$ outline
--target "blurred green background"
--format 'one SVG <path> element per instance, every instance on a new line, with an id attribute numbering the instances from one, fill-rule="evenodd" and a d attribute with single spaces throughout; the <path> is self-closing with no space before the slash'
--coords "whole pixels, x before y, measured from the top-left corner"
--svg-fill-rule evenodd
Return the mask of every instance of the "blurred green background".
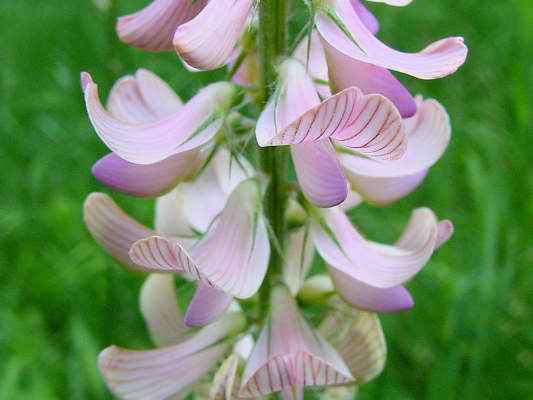
<path id="1" fill-rule="evenodd" d="M 453 141 L 446 155 L 431 172 L 425 184 L 409 197 L 384 210 L 363 206 L 353 213 L 354 220 L 373 239 L 392 242 L 406 222 L 412 208 L 423 205 L 454 221 L 457 230 L 452 241 L 439 251 L 422 273 L 410 285 L 417 304 L 411 312 L 382 317 L 389 348 L 388 367 L 379 378 L 361 389 L 360 399 L 533 399 L 533 273 L 533 173 L 530 159 L 533 152 L 531 115 L 533 80 L 533 3 L 529 0 L 483 1 L 475 0 L 416 0 L 406 9 L 368 3 L 382 21 L 381 38 L 395 47 L 414 51 L 438 37 L 463 34 L 470 49 L 469 61 L 458 73 L 445 79 L 425 82 L 402 78 L 412 90 L 437 99 L 446 106 L 453 120 Z M 137 293 L 143 277 L 127 274 L 91 240 L 81 220 L 81 205 L 90 191 L 106 191 L 90 174 L 90 165 L 107 151 L 92 131 L 83 109 L 78 78 L 80 70 L 89 70 L 106 93 L 115 79 L 140 67 L 149 68 L 170 82 L 184 100 L 205 83 L 221 78 L 218 73 L 187 74 L 174 54 L 151 54 L 128 48 L 117 42 L 113 29 L 114 13 L 122 14 L 138 9 L 146 1 L 116 1 L 112 12 L 102 12 L 89 0 L 2 0 L 0 7 L 0 134 L 0 167 L 2 172 L 0 215 L 0 399 L 109 399 L 94 364 L 99 350 L 113 343 L 139 349 L 150 346 L 137 305 Z M 130 212 L 150 225 L 153 202 L 113 195 Z"/>

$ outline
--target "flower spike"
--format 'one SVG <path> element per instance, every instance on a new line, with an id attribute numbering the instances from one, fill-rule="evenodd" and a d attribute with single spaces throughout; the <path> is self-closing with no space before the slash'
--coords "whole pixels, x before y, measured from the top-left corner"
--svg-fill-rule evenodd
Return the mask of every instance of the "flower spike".
<path id="1" fill-rule="evenodd" d="M 173 44 L 177 52 L 188 65 L 201 70 L 211 70 L 221 67 L 228 62 L 238 41 L 245 29 L 253 4 L 253 0 L 211 0 L 199 14 L 192 20 L 178 27 L 173 38 Z"/>
<path id="2" fill-rule="evenodd" d="M 151 4 L 139 11 L 133 14 L 120 17 L 117 22 L 116 29 L 118 35 L 121 41 L 135 47 L 151 51 L 173 51 L 172 39 L 177 27 L 194 17 L 206 4 L 208 0 L 154 0 Z"/>
<path id="3" fill-rule="evenodd" d="M 421 79 L 434 79 L 449 75 L 456 71 L 466 60 L 467 50 L 462 37 L 452 37 L 434 42 L 418 53 L 404 53 L 391 49 L 381 42 L 370 32 L 354 10 L 349 0 L 327 0 L 328 4 L 319 10 L 316 21 L 318 31 L 324 40 L 339 51 L 347 56 L 359 61 L 408 74 Z"/>
<path id="4" fill-rule="evenodd" d="M 266 395 L 275 392 L 283 391 L 287 394 L 301 392 L 305 386 L 322 386 L 342 384 L 352 382 L 353 378 L 342 359 L 337 353 L 318 333 L 313 331 L 299 314 L 296 303 L 287 288 L 279 286 L 272 291 L 270 316 L 261 333 L 243 374 L 242 385 L 239 395 L 245 398 L 253 398 Z"/>

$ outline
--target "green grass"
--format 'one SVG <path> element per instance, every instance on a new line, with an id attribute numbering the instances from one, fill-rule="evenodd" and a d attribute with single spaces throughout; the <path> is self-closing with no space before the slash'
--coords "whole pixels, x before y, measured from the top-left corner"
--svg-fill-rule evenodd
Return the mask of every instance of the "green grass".
<path id="1" fill-rule="evenodd" d="M 417 0 L 407 9 L 372 5 L 382 20 L 382 38 L 396 47 L 413 51 L 442 36 L 463 34 L 470 48 L 468 64 L 450 78 L 427 82 L 401 77 L 413 91 L 438 99 L 446 106 L 453 120 L 453 140 L 449 150 L 418 191 L 386 210 L 363 206 L 353 213 L 354 220 L 370 237 L 385 241 L 395 239 L 413 207 L 430 206 L 439 216 L 453 219 L 457 233 L 410 285 L 417 304 L 411 312 L 382 317 L 389 347 L 388 365 L 383 375 L 360 391 L 360 399 L 525 399 L 533 397 L 533 351 L 532 308 L 533 222 L 532 119 L 533 57 L 530 40 L 533 35 L 533 7 L 530 0 L 485 1 L 473 0 Z M 0 399 L 108 399 L 94 363 L 99 350 L 112 343 L 141 348 L 150 346 L 137 306 L 137 293 L 143 277 L 127 274 L 91 240 L 81 221 L 81 205 L 88 192 L 104 189 L 90 175 L 90 165 L 106 151 L 91 129 L 83 110 L 78 78 L 80 70 L 89 70 L 106 91 L 119 76 L 141 67 L 152 69 L 170 82 L 183 98 L 188 98 L 206 82 L 218 79 L 220 74 L 186 74 L 173 54 L 149 54 L 121 46 L 113 35 L 111 18 L 97 10 L 89 0 L 59 1 L 5 0 L 0 8 L 0 99 L 0 165 L 2 172 L 0 207 Z M 150 223 L 153 203 L 114 195 L 122 205 L 146 223 Z M 135 10 L 143 1 L 117 1 L 119 13 Z"/>

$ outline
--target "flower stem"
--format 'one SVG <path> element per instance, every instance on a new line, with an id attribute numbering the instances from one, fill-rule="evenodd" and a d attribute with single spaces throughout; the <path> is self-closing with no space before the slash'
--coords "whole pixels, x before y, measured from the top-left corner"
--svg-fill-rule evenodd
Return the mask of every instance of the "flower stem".
<path id="1" fill-rule="evenodd" d="M 269 307 L 270 290 L 275 279 L 280 275 L 282 267 L 282 256 L 279 252 L 283 249 L 286 232 L 286 223 L 285 216 L 287 204 L 287 172 L 288 150 L 284 145 L 280 147 L 266 147 L 259 150 L 260 161 L 263 172 L 269 177 L 269 182 L 265 196 L 265 213 L 271 228 L 271 256 L 269 264 L 269 271 L 259 295 L 260 303 L 259 307 L 260 319 L 266 317 Z M 279 60 L 286 55 L 287 47 L 287 0 L 262 0 L 259 4 L 259 16 L 258 49 L 260 61 L 261 81 L 260 105 L 263 107 L 275 88 L 276 74 L 276 65 Z"/>

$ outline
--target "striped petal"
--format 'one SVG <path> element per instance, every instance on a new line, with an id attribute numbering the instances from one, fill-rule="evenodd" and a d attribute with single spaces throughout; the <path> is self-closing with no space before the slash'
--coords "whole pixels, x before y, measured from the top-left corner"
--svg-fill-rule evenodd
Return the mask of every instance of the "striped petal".
<path id="1" fill-rule="evenodd" d="M 413 212 L 410 220 L 399 241 L 393 246 L 379 244 L 368 241 L 354 228 L 345 214 L 337 209 L 323 210 L 324 221 L 322 227 L 317 224 L 312 225 L 313 238 L 318 251 L 324 260 L 332 267 L 368 285 L 378 288 L 391 288 L 402 284 L 414 276 L 428 261 L 436 247 L 438 235 L 438 222 L 432 211 L 426 208 L 420 208 Z"/>
<path id="2" fill-rule="evenodd" d="M 206 284 L 224 291 L 238 298 L 249 298 L 258 290 L 265 276 L 269 259 L 270 250 L 264 217 L 259 210 L 260 202 L 260 191 L 258 183 L 253 179 L 248 179 L 240 184 L 231 195 L 223 211 L 205 235 L 188 253 L 177 240 L 154 236 L 135 242 L 130 251 L 130 258 L 149 271 L 160 272 L 170 271 L 190 273 Z"/>
<path id="3" fill-rule="evenodd" d="M 395 163 L 379 162 L 343 152 L 339 158 L 353 187 L 370 202 L 381 205 L 388 204 L 401 198 L 413 191 L 423 180 L 431 166 L 437 162 L 446 150 L 451 138 L 451 128 L 448 115 L 444 107 L 434 100 L 426 100 L 422 102 L 419 98 L 419 108 L 417 114 L 412 118 L 404 121 L 407 140 L 407 149 L 405 155 Z"/>
<path id="4" fill-rule="evenodd" d="M 175 287 L 174 276 L 167 274 L 151 274 L 145 281 L 141 289 L 140 298 L 140 308 L 153 342 L 158 347 L 163 347 L 173 345 L 182 341 L 190 332 L 183 322 L 183 316 L 178 306 Z"/>
<path id="5" fill-rule="evenodd" d="M 149 123 L 133 124 L 116 118 L 104 109 L 99 99 L 97 86 L 88 73 L 82 73 L 82 83 L 88 114 L 95 131 L 109 148 L 121 158 L 127 161 L 138 164 L 150 164 L 158 162 L 172 155 L 194 149 L 211 140 L 221 127 L 225 108 L 227 108 L 232 100 L 235 89 L 232 85 L 226 82 L 215 83 L 204 88 L 176 113 Z"/>
<path id="6" fill-rule="evenodd" d="M 302 286 L 307 275 L 311 267 L 314 255 L 314 246 L 309 233 L 309 227 L 305 226 L 290 233 L 283 268 L 283 280 L 289 289 L 292 295 L 296 296 Z"/>
<path id="7" fill-rule="evenodd" d="M 253 4 L 253 0 L 211 0 L 199 14 L 190 21 L 178 27 L 173 38 L 173 45 L 180 56 L 186 63 L 195 68 L 203 70 L 212 70 L 223 66 L 231 56 L 238 41 L 246 28 L 246 24 L 250 15 Z"/>
<path id="8" fill-rule="evenodd" d="M 111 392 L 120 399 L 131 400 L 143 399 L 160 400 L 165 399 L 181 391 L 194 383 L 214 366 L 230 348 L 230 342 L 224 339 L 243 328 L 244 321 L 241 315 L 229 315 L 217 322 L 201 330 L 191 338 L 180 344 L 160 349 L 148 351 L 132 351 L 113 346 L 106 349 L 99 356 L 98 366 Z"/>
<path id="9" fill-rule="evenodd" d="M 462 37 L 451 37 L 434 42 L 418 53 L 404 53 L 392 49 L 381 42 L 370 32 L 354 10 L 349 0 L 327 0 L 331 7 L 325 7 L 319 11 L 316 21 L 317 28 L 322 38 L 339 51 L 356 60 L 388 69 L 399 71 L 423 79 L 434 79 L 449 75 L 456 71 L 465 61 L 467 54 L 467 50 Z"/>
<path id="10" fill-rule="evenodd" d="M 110 91 L 107 106 L 108 111 L 115 117 L 127 122 L 134 123 L 146 123 L 155 121 L 159 118 L 168 116 L 178 111 L 183 105 L 180 98 L 176 94 L 163 80 L 153 73 L 145 69 L 138 69 L 134 76 L 126 76 L 117 81 Z"/>
<path id="11" fill-rule="evenodd" d="M 199 282 L 196 292 L 189 305 L 187 311 L 185 318 L 185 324 L 188 326 L 204 326 L 213 322 L 219 318 L 227 309 L 233 300 L 233 297 L 218 289 L 209 286 Z"/>
<path id="12" fill-rule="evenodd" d="M 239 393 L 240 397 L 251 398 L 267 395 L 274 392 L 283 391 L 285 395 L 302 393 L 302 388 L 309 386 L 322 386 L 342 384 L 353 381 L 353 377 L 339 355 L 318 333 L 313 331 L 299 313 L 295 302 L 287 288 L 277 287 L 273 289 L 271 301 L 271 311 L 268 323 L 264 327 L 245 369 L 242 380 L 243 384 Z M 303 398 L 294 395 L 293 398 Z"/>
<path id="13" fill-rule="evenodd" d="M 396 312 L 406 310 L 412 308 L 414 304 L 413 300 L 407 289 L 402 286 L 398 286 L 384 289 L 371 286 L 364 283 L 337 269 L 330 267 L 329 270 L 338 294 L 349 304 L 361 310 L 377 312 Z"/>
<path id="14" fill-rule="evenodd" d="M 390 101 L 381 95 L 365 95 L 357 88 L 349 88 L 329 98 L 321 103 L 311 80 L 300 63 L 294 60 L 287 60 L 281 67 L 282 82 L 280 87 L 271 99 L 259 118 L 256 129 L 257 140 L 260 146 L 268 146 L 298 144 L 318 141 L 330 138 L 339 143 L 369 157 L 379 159 L 399 159 L 405 150 L 405 139 L 400 114 Z"/>
<path id="15" fill-rule="evenodd" d="M 305 143 L 291 146 L 291 154 L 299 184 L 306 198 L 312 203 L 317 206 L 326 208 L 338 205 L 346 199 L 348 192 L 348 183 L 329 139 L 317 142 Z"/>
<path id="16" fill-rule="evenodd" d="M 123 264 L 132 268 L 138 268 L 128 255 L 129 249 L 133 243 L 140 239 L 153 234 L 151 230 L 142 225 L 124 213 L 108 195 L 101 193 L 92 193 L 87 198 L 84 204 L 84 221 L 89 231 L 95 240 L 111 255 L 118 261 Z"/>
<path id="17" fill-rule="evenodd" d="M 239 383 L 238 371 L 240 360 L 238 356 L 232 353 L 224 362 L 214 376 L 213 383 L 210 390 L 209 399 L 212 400 L 238 400 L 237 393 Z"/>
<path id="18" fill-rule="evenodd" d="M 335 302 L 337 311 L 329 314 L 321 324 L 319 331 L 334 347 L 344 359 L 352 374 L 355 378 L 357 384 L 362 384 L 371 380 L 381 373 L 385 365 L 387 350 L 383 330 L 376 314 L 351 309 L 340 302 Z"/>
<path id="19" fill-rule="evenodd" d="M 118 35 L 121 41 L 132 46 L 146 50 L 153 51 L 173 51 L 172 40 L 176 28 L 196 15 L 205 5 L 208 0 L 200 0 L 196 1 L 186 0 L 154 0 L 146 7 L 136 13 L 120 17 L 117 22 L 116 29 Z"/>

